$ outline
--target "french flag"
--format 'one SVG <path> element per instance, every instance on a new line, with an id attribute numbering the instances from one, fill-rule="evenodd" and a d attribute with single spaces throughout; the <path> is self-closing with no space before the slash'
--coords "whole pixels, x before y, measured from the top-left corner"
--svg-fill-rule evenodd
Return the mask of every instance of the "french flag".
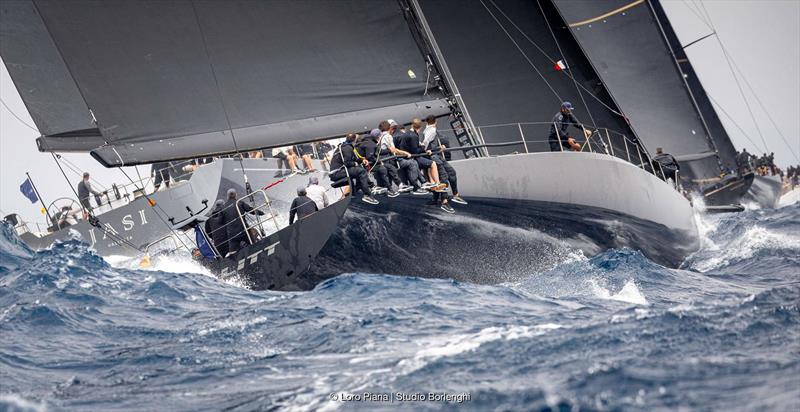
<path id="1" fill-rule="evenodd" d="M 560 60 L 556 62 L 555 66 L 554 66 L 556 71 L 560 71 L 568 69 L 568 67 L 565 61 L 564 60 Z"/>

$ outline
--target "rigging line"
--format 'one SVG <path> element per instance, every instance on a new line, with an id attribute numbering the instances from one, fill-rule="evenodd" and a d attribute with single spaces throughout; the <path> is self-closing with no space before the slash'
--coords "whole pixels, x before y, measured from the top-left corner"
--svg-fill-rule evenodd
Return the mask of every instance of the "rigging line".
<path id="1" fill-rule="evenodd" d="M 121 166 L 117 168 L 120 170 L 136 189 L 141 191 L 142 195 L 147 201 L 151 207 L 155 207 L 164 214 L 165 217 L 169 215 L 162 209 L 158 203 L 151 199 L 146 193 L 144 187 L 139 187 L 130 177 L 124 170 Z M 187 251 L 191 251 L 172 227 L 171 227 L 160 213 L 156 212 L 156 214 L 165 226 L 178 240 L 181 244 Z"/>
<path id="2" fill-rule="evenodd" d="M 768 146 L 751 107 L 732 64 L 731 59 L 719 35 L 713 37 L 715 37 L 721 48 L 727 64 L 733 76 L 738 89 L 743 100 L 747 108 L 754 125 L 766 149 Z M 710 15 L 701 1 L 700 5 L 705 14 L 708 18 L 708 21 L 713 31 L 717 32 Z"/>
<path id="3" fill-rule="evenodd" d="M 550 84 L 523 50 L 497 18 L 491 11 L 488 7 L 483 0 L 480 0 L 481 4 L 485 7 L 487 11 L 523 56 L 531 66 L 541 78 L 556 97 L 559 101 L 563 101 L 556 91 Z"/>
<path id="4" fill-rule="evenodd" d="M 685 45 L 681 46 L 681 48 L 685 50 L 686 49 L 691 46 L 705 39 L 714 35 L 716 35 L 716 32 L 712 32 L 695 40 Z"/>
<path id="5" fill-rule="evenodd" d="M 731 60 L 735 69 L 740 75 L 745 84 L 751 92 L 751 93 L 755 98 L 760 107 L 772 124 L 778 134 L 789 149 L 792 154 L 796 160 L 800 160 L 800 157 L 796 154 L 784 135 L 761 100 L 748 80 L 734 59 L 731 56 Z"/>
<path id="6" fill-rule="evenodd" d="M 68 185 L 78 200 L 78 202 L 85 216 L 89 216 L 88 222 L 91 226 L 96 227 L 102 230 L 104 235 L 111 238 L 121 244 L 128 246 L 141 253 L 143 253 L 143 251 L 135 245 L 123 237 L 107 229 L 97 217 L 88 212 L 80 201 L 80 197 L 75 189 L 70 182 L 66 174 L 57 159 L 57 155 L 53 152 L 50 153 L 59 168 Z M 94 222 L 90 220 L 94 218 Z"/>
<path id="7" fill-rule="evenodd" d="M 716 101 L 709 93 L 708 95 L 709 99 L 715 104 L 717 108 L 719 108 L 722 113 L 735 125 L 744 136 L 756 149 L 760 150 L 763 149 L 751 139 L 748 134 L 744 130 L 727 111 L 723 108 L 721 104 Z"/>
<path id="8" fill-rule="evenodd" d="M 549 21 L 547 18 L 539 0 L 537 0 L 537 4 L 540 10 L 555 44 L 562 59 L 566 62 L 566 59 Z M 579 96 L 583 104 L 586 109 L 593 127 L 596 129 L 597 125 L 592 114 L 590 109 L 583 95 L 576 79 L 572 76 L 570 76 L 575 86 Z M 566 70 L 569 70 L 569 64 L 568 62 Z"/>
<path id="9" fill-rule="evenodd" d="M 70 170 L 78 176 L 82 177 L 82 173 L 75 164 L 70 161 L 66 158 L 59 154 L 56 154 L 56 157 L 65 163 Z M 98 183 L 98 185 L 104 189 L 104 190 L 108 190 L 108 187 L 102 183 L 99 179 L 93 177 L 93 180 Z"/>
<path id="10" fill-rule="evenodd" d="M 0 98 L 0 102 L 6 109 L 11 115 L 24 125 L 34 131 L 40 134 L 42 133 L 36 128 L 32 126 L 25 121 L 19 116 L 6 104 L 4 100 Z"/>
<path id="11" fill-rule="evenodd" d="M 686 0 L 682 0 L 682 3 L 705 25 L 710 29 L 711 29 L 710 24 L 709 26 L 708 22 L 705 17 L 701 15 L 699 11 L 696 9 L 697 5 L 690 5 L 688 1 Z M 694 4 L 694 1 L 692 1 L 692 4 Z"/>
<path id="12" fill-rule="evenodd" d="M 556 63 L 557 62 L 542 49 L 520 28 L 495 4 L 493 0 L 489 0 L 512 25 L 517 30 L 535 47 L 552 63 Z M 623 118 L 627 119 L 627 117 L 622 113 L 611 107 L 604 102 L 583 85 L 579 83 L 577 83 L 580 87 L 582 89 L 604 107 L 613 113 Z M 566 71 L 563 73 L 568 77 L 574 80 L 572 75 Z"/>
<path id="13" fill-rule="evenodd" d="M 191 1 L 192 8 L 194 13 L 196 22 L 200 33 L 206 55 L 219 99 L 231 137 L 234 149 L 238 155 L 238 160 L 241 167 L 247 194 L 251 193 L 250 185 L 246 173 L 241 154 L 236 141 L 235 136 L 224 99 L 222 95 L 219 83 L 214 66 L 211 59 L 205 36 L 194 1 Z"/>

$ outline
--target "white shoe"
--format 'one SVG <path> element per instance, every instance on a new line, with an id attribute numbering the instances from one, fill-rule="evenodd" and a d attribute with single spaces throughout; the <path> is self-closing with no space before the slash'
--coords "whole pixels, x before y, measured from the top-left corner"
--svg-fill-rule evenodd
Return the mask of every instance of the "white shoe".
<path id="1" fill-rule="evenodd" d="M 372 193 L 375 195 L 380 195 L 385 194 L 388 190 L 387 188 L 381 187 L 376 187 L 372 189 Z"/>
<path id="2" fill-rule="evenodd" d="M 400 184 L 397 191 L 401 193 L 407 193 L 412 191 L 413 190 L 413 186 L 402 184 Z"/>
<path id="3" fill-rule="evenodd" d="M 426 182 L 420 187 L 423 189 L 430 189 L 432 187 L 437 186 L 434 183 L 430 182 Z"/>

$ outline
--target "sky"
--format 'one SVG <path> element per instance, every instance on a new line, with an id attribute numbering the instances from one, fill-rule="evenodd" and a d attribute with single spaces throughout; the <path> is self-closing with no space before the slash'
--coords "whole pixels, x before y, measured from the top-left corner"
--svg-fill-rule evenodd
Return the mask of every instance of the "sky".
<path id="1" fill-rule="evenodd" d="M 716 30 L 717 34 L 690 46 L 686 51 L 707 92 L 731 118 L 717 110 L 735 146 L 759 154 L 766 150 L 775 152 L 776 162 L 784 168 L 790 164 L 800 164 L 800 114 L 800 4 L 800 0 L 708 0 L 701 3 L 697 0 L 661 0 L 680 41 L 685 45 Z M 81 178 L 65 166 L 68 179 L 64 178 L 50 154 L 38 152 L 34 141 L 39 135 L 4 65 L 0 65 L 0 97 L 7 107 L 0 107 L 0 214 L 18 213 L 28 222 L 45 222 L 39 204 L 32 204 L 20 193 L 19 188 L 29 172 L 43 199 L 49 203 L 60 197 L 75 197 L 71 189 Z M 97 183 L 107 186 L 114 182 L 127 183 L 127 179 L 118 169 L 106 169 L 87 154 L 64 154 L 65 158 L 79 170 L 90 172 Z M 720 46 L 720 41 L 740 72 L 738 79 L 750 105 L 750 110 L 746 105 Z M 139 172 L 149 173 L 149 167 L 139 166 Z M 132 178 L 137 170 L 126 168 Z M 763 110 L 758 100 L 770 111 Z"/>

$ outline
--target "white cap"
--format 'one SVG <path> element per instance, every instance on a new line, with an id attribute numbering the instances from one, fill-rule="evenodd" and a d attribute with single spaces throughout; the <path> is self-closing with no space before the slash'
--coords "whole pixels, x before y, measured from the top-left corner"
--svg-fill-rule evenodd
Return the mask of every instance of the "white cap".
<path id="1" fill-rule="evenodd" d="M 397 126 L 398 124 L 395 120 L 391 119 L 389 119 L 387 120 L 391 127 L 392 126 Z"/>

